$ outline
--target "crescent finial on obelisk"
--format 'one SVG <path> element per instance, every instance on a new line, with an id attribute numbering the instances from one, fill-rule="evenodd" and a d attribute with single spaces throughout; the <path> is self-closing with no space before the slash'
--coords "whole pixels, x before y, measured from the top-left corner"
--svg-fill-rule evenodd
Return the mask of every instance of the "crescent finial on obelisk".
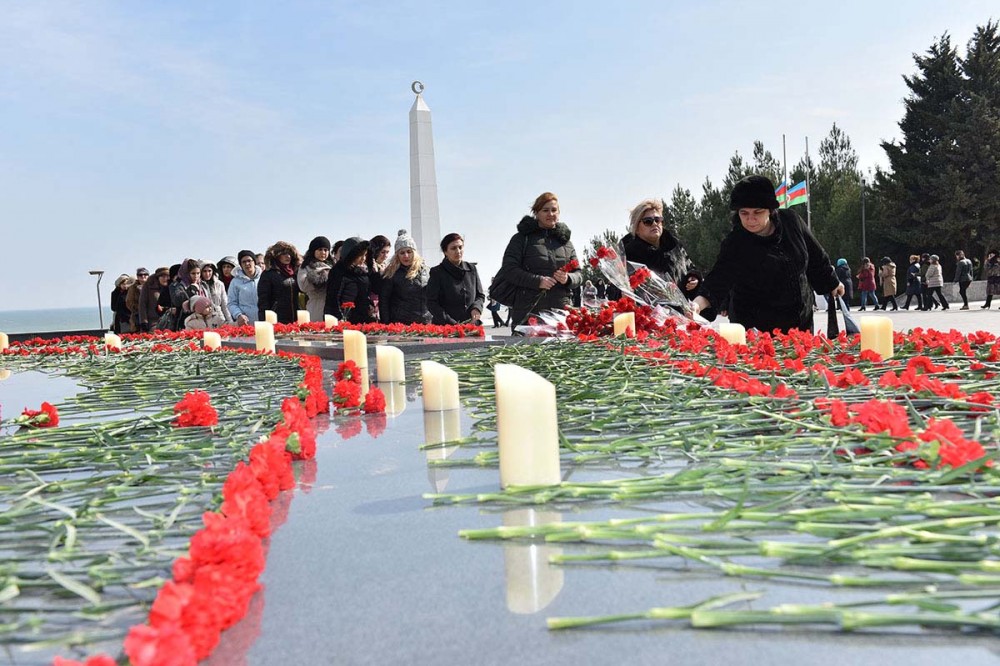
<path id="1" fill-rule="evenodd" d="M 419 95 L 423 92 L 425 88 L 424 84 L 421 81 L 417 80 L 412 82 L 411 89 L 414 94 Z"/>

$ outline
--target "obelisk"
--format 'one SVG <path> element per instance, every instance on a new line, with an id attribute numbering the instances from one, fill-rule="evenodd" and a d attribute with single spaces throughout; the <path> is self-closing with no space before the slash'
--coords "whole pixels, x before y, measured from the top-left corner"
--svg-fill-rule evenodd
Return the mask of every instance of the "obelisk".
<path id="1" fill-rule="evenodd" d="M 434 157 L 431 112 L 421 96 L 425 86 L 419 81 L 414 81 L 411 86 L 416 98 L 409 112 L 410 136 L 410 184 L 411 206 L 411 232 L 421 255 L 429 265 L 436 265 L 441 260 L 440 242 L 441 236 Z"/>

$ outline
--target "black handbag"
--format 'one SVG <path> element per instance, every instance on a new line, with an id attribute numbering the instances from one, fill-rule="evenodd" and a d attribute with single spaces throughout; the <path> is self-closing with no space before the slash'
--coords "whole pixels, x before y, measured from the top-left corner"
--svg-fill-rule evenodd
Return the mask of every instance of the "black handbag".
<path id="1" fill-rule="evenodd" d="M 488 290 L 489 298 L 496 301 L 501 304 L 509 307 L 513 305 L 518 290 L 517 286 L 505 279 L 500 271 L 493 278 Z"/>

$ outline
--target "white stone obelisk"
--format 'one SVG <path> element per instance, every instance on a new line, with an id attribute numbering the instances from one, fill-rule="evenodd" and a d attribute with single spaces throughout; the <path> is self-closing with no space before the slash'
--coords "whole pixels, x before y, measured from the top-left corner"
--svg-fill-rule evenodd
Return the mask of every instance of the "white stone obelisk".
<path id="1" fill-rule="evenodd" d="M 410 184 L 411 206 L 411 232 L 420 253 L 428 265 L 436 265 L 441 260 L 440 241 L 442 237 L 440 225 L 432 132 L 431 113 L 421 94 L 424 89 L 422 82 L 414 81 L 410 89 L 417 95 L 409 114 L 410 136 Z"/>

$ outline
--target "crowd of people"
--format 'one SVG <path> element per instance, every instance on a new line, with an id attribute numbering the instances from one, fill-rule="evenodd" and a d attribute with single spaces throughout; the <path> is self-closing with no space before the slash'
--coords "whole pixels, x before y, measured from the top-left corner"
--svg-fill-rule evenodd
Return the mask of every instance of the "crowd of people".
<path id="1" fill-rule="evenodd" d="M 444 259 L 430 267 L 407 230 L 400 230 L 394 241 L 380 234 L 368 240 L 356 236 L 332 243 L 324 236 L 313 237 L 303 257 L 292 243 L 277 241 L 261 255 L 247 249 L 213 263 L 191 258 L 151 273 L 144 267 L 116 279 L 112 300 L 115 332 L 213 328 L 231 323 L 242 325 L 264 319 L 265 310 L 275 311 L 279 323 L 295 323 L 298 310 L 307 310 L 313 322 L 330 315 L 351 323 L 480 324 L 487 298 L 475 264 L 464 260 L 464 237 L 449 232 L 439 243 Z M 646 199 L 630 209 L 628 234 L 621 240 L 626 257 L 678 286 L 693 310 L 711 321 L 720 312 L 731 321 L 762 330 L 813 329 L 814 293 L 851 299 L 855 286 L 860 295 L 860 309 L 897 307 L 896 264 L 884 256 L 877 269 L 867 256 L 855 274 L 844 257 L 834 264 L 810 230 L 793 210 L 780 207 L 770 179 L 751 175 L 739 181 L 731 193 L 731 230 L 722 241 L 716 263 L 705 275 L 692 264 L 681 241 L 665 221 L 662 201 Z M 521 219 L 503 254 L 501 268 L 492 280 L 488 305 L 495 326 L 518 327 L 539 311 L 597 304 L 614 290 L 584 279 L 568 225 L 561 221 L 558 196 L 544 191 Z M 906 275 L 906 310 L 914 297 L 918 309 L 949 308 L 941 290 L 944 282 L 938 255 L 911 256 Z M 968 309 L 967 289 L 973 278 L 974 264 L 959 250 L 955 277 L 963 300 L 963 309 Z M 1000 294 L 1000 257 L 992 251 L 986 262 L 988 294 L 984 308 L 990 308 L 993 295 Z M 499 315 L 504 305 L 509 309 L 506 321 Z"/>

